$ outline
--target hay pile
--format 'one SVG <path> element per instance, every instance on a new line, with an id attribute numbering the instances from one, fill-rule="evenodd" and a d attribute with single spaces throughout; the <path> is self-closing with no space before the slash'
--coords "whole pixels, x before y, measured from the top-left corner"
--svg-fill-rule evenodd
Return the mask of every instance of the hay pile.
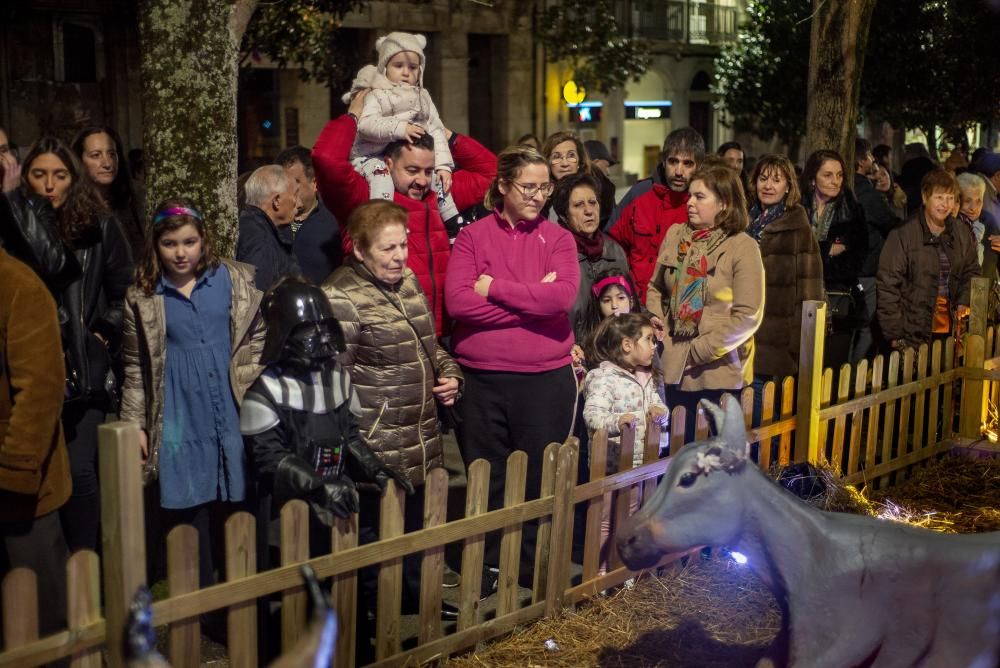
<path id="1" fill-rule="evenodd" d="M 480 668 L 498 666 L 594 668 L 675 666 L 735 668 L 754 665 L 766 650 L 780 627 L 780 615 L 773 598 L 749 569 L 739 566 L 727 557 L 716 556 L 709 560 L 693 559 L 685 566 L 675 565 L 660 575 L 643 576 L 631 589 L 625 588 L 552 619 L 541 620 L 477 651 L 445 662 L 451 668 Z M 1000 531 L 1000 461 L 949 457 L 916 470 L 910 479 L 887 490 L 856 489 L 843 484 L 832 468 L 820 469 L 819 476 L 827 491 L 810 502 L 823 510 L 862 514 L 914 524 L 938 531 L 957 533 Z M 559 649 L 546 650 L 546 641 L 551 639 Z"/>
<path id="2" fill-rule="evenodd" d="M 557 617 L 529 625 L 473 654 L 456 657 L 444 664 L 450 668 L 479 668 L 497 666 L 587 668 L 630 668 L 638 666 L 729 668 L 752 666 L 761 658 L 780 627 L 780 613 L 771 595 L 746 567 L 739 566 L 728 557 L 714 556 L 706 561 L 695 557 L 685 566 L 668 567 L 662 575 L 641 577 L 633 587 L 622 589 Z M 558 649 L 546 649 L 546 640 L 553 640 Z"/>

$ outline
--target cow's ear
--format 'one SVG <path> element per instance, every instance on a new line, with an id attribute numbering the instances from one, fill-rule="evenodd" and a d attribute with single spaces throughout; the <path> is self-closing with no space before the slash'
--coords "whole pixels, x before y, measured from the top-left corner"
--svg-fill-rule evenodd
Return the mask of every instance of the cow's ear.
<path id="1" fill-rule="evenodd" d="M 701 399 L 698 404 L 706 413 L 708 417 L 712 433 L 717 436 L 721 436 L 724 430 L 726 417 L 725 412 L 716 404 L 706 399 Z"/>
<path id="2" fill-rule="evenodd" d="M 726 447 L 744 457 L 748 456 L 748 446 L 746 430 L 741 404 L 735 397 L 727 393 L 722 396 L 721 400 L 722 410 L 724 410 L 724 418 L 723 427 L 720 435 L 725 443 Z"/>

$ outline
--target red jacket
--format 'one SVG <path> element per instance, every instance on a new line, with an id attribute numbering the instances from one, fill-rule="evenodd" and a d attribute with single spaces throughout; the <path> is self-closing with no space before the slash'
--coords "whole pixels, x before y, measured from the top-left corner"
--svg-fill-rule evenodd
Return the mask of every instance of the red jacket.
<path id="1" fill-rule="evenodd" d="M 356 120 L 348 114 L 328 122 L 315 143 L 312 156 L 321 199 L 342 224 L 342 243 L 345 254 L 353 251 L 346 231 L 346 222 L 353 209 L 370 199 L 368 182 L 350 163 L 349 156 L 357 131 Z M 444 283 L 450 251 L 450 241 L 439 212 L 435 195 L 432 190 L 423 200 L 415 200 L 396 192 L 393 201 L 408 210 L 408 240 L 409 252 L 407 266 L 413 270 L 425 294 L 435 318 L 436 330 L 439 336 L 447 332 L 444 302 Z M 482 201 L 496 171 L 496 155 L 471 138 L 455 134 L 450 143 L 453 156 L 459 169 L 454 172 L 451 194 L 460 212 Z"/>
<path id="2" fill-rule="evenodd" d="M 615 224 L 609 231 L 609 235 L 620 244 L 625 251 L 641 304 L 645 305 L 647 286 L 652 277 L 661 244 L 669 228 L 678 223 L 686 223 L 688 219 L 687 208 L 688 192 L 673 192 L 669 187 L 656 183 L 651 190 L 637 198 L 625 208 Z"/>

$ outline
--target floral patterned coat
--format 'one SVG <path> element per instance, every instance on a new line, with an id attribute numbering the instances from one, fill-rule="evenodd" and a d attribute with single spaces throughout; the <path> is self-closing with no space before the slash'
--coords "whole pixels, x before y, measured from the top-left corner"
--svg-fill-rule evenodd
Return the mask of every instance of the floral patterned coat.
<path id="1" fill-rule="evenodd" d="M 649 373 L 633 374 L 609 361 L 605 361 L 588 373 L 584 382 L 585 404 L 583 414 L 585 425 L 592 432 L 604 426 L 608 435 L 608 473 L 616 471 L 621 450 L 619 420 L 624 414 L 632 413 L 637 415 L 635 448 L 633 455 L 633 467 L 642 465 L 647 413 L 655 405 L 667 410 L 659 391 L 662 384 Z M 665 429 L 663 439 L 668 436 Z M 665 441 L 661 439 L 661 450 Z"/>

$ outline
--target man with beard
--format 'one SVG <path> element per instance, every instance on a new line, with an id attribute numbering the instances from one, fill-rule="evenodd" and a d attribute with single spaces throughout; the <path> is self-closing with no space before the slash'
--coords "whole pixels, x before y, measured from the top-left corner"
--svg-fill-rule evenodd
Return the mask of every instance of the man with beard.
<path id="1" fill-rule="evenodd" d="M 668 229 L 675 224 L 687 222 L 688 187 L 695 172 L 705 159 L 705 143 L 701 135 L 692 128 L 688 127 L 673 131 L 666 138 L 662 153 L 662 162 L 649 185 L 635 184 L 633 191 L 644 187 L 647 191 L 640 195 L 627 194 L 620 206 L 621 211 L 609 232 L 610 236 L 622 246 L 626 253 L 640 302 L 645 304 L 647 286 L 652 276 L 661 243 Z"/>

